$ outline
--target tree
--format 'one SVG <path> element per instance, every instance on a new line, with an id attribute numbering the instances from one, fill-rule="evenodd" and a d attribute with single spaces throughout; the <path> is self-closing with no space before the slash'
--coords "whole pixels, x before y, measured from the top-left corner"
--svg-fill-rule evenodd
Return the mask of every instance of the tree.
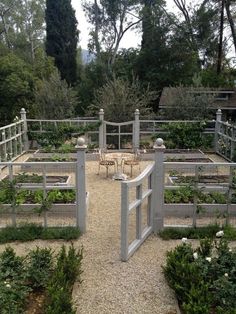
<path id="1" fill-rule="evenodd" d="M 31 115 L 33 115 L 32 108 L 33 110 L 34 94 L 34 79 L 31 67 L 22 60 L 13 54 L 9 54 L 6 56 L 0 57 L 0 110 L 1 124 L 6 124 L 12 122 L 14 117 L 19 114 L 21 108 L 23 107 L 30 112 Z"/>
<path id="2" fill-rule="evenodd" d="M 102 47 L 104 47 L 108 55 L 107 63 L 109 72 L 112 72 L 113 64 L 114 66 L 116 56 L 122 39 L 128 30 L 134 28 L 141 20 L 138 14 L 139 10 L 139 0 L 100 0 L 99 2 L 95 0 L 92 2 L 84 1 L 84 8 L 87 14 L 90 23 L 94 25 L 94 31 L 92 31 L 90 35 L 92 36 L 90 44 L 90 47 L 95 50 L 95 51 L 99 57 Z"/>
<path id="3" fill-rule="evenodd" d="M 165 8 L 165 1 L 161 0 L 143 0 L 142 19 L 142 40 L 141 49 L 136 64 L 136 72 L 144 87 L 150 85 L 151 90 L 156 90 L 160 93 L 165 86 L 175 85 L 180 83 L 189 84 L 189 83 L 194 72 L 198 71 L 195 54 L 189 46 L 179 30 L 177 22 L 175 17 L 167 12 Z M 155 101 L 153 109 L 156 111 L 158 101 Z"/>
<path id="4" fill-rule="evenodd" d="M 229 22 L 230 27 L 233 40 L 233 41 L 235 52 L 236 55 L 236 33 L 235 16 L 235 10 L 233 14 L 231 10 L 233 6 L 235 3 L 235 2 L 231 0 L 226 0 L 225 3 L 226 10 L 228 22 Z"/>
<path id="5" fill-rule="evenodd" d="M 211 106 L 213 109 L 214 95 L 212 94 L 208 94 L 209 90 L 202 87 L 198 87 L 197 89 L 193 87 L 187 87 L 180 86 L 173 88 L 168 88 L 164 91 L 165 93 L 165 109 L 163 109 L 163 112 L 165 119 L 188 120 L 192 120 L 193 119 L 198 120 L 209 119 L 212 115 L 212 111 Z M 215 109 L 214 112 L 215 115 Z"/>
<path id="6" fill-rule="evenodd" d="M 151 101 L 156 98 L 155 93 L 150 91 L 149 89 L 143 90 L 140 85 L 140 82 L 135 78 L 131 84 L 128 80 L 120 79 L 115 79 L 110 81 L 109 81 L 96 91 L 95 96 L 94 105 L 90 106 L 88 113 L 93 115 L 98 112 L 100 108 L 104 109 L 105 115 L 105 119 L 109 121 L 120 122 L 128 121 L 133 119 L 135 109 L 139 109 L 141 115 L 146 117 L 150 116 L 151 112 L 150 108 L 148 107 Z"/>
<path id="7" fill-rule="evenodd" d="M 43 46 L 43 44 L 45 29 L 44 25 L 45 23 L 44 15 L 45 7 L 45 0 L 21 0 L 17 1 L 7 0 L 2 0 L 0 6 L 0 34 L 2 39 L 2 43 L 4 43 L 10 51 L 15 53 L 24 59 L 25 61 L 33 63 L 35 58 L 35 54 L 37 49 Z"/>
<path id="8" fill-rule="evenodd" d="M 76 58 L 78 37 L 77 22 L 74 11 L 71 5 L 71 0 L 46 0 L 46 16 L 45 14 L 46 22 L 46 50 L 47 54 L 55 59 L 55 63 L 61 74 L 62 79 L 66 80 L 68 84 L 74 84 L 77 78 L 76 73 L 77 69 L 76 64 Z"/>
<path id="9" fill-rule="evenodd" d="M 35 96 L 35 101 L 37 106 L 37 110 L 36 114 L 39 118 L 52 119 L 61 119 L 70 118 L 73 116 L 76 103 L 77 103 L 77 98 L 74 91 L 69 87 L 65 80 L 61 80 L 60 75 L 57 69 L 50 75 L 49 79 L 44 79 L 38 82 L 38 85 L 36 89 Z"/>

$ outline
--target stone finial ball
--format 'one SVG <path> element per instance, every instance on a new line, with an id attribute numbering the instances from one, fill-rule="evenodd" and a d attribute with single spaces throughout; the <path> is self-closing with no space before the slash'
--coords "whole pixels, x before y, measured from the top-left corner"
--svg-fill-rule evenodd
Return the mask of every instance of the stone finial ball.
<path id="1" fill-rule="evenodd" d="M 77 140 L 77 146 L 84 146 L 85 144 L 85 139 L 83 137 L 79 137 Z"/>
<path id="2" fill-rule="evenodd" d="M 156 143 L 155 141 L 156 146 L 161 146 L 165 143 L 164 142 L 162 138 L 157 138 Z"/>

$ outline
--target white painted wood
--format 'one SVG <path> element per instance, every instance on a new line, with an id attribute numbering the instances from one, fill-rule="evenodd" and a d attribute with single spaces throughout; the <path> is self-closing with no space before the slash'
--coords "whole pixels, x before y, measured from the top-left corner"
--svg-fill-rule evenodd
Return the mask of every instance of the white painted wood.
<path id="1" fill-rule="evenodd" d="M 77 145 L 76 144 L 77 154 L 77 158 L 76 179 L 76 187 L 77 203 L 78 207 L 77 214 L 77 219 L 76 224 L 80 229 L 81 233 L 85 233 L 86 231 L 86 220 L 87 216 L 86 197 L 86 187 L 85 166 L 85 162 L 86 158 L 85 151 L 87 147 L 85 144 L 85 140 L 82 138 L 78 138 Z"/>
<path id="2" fill-rule="evenodd" d="M 155 155 L 155 167 L 153 175 L 154 177 L 154 182 L 153 191 L 154 195 L 153 214 L 153 231 L 156 233 L 161 230 L 163 229 L 164 223 L 164 212 L 163 208 L 164 200 L 164 173 L 165 175 L 164 168 L 164 153 L 165 149 L 164 142 L 161 138 L 158 138 L 155 143 L 154 148 L 155 152 L 154 157 Z"/>

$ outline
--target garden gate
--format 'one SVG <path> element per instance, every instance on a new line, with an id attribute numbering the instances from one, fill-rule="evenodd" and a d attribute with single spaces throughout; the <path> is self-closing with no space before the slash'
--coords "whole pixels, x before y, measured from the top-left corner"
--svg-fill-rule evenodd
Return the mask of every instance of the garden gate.
<path id="1" fill-rule="evenodd" d="M 159 138 L 154 145 L 155 157 L 155 163 L 150 165 L 135 179 L 125 182 L 125 181 L 121 183 L 121 260 L 126 262 L 129 258 L 140 246 L 152 232 L 156 232 L 163 227 L 163 210 L 164 188 L 164 170 L 163 166 L 165 146 L 163 144 L 163 140 Z"/>
<path id="2" fill-rule="evenodd" d="M 140 110 L 136 109 L 135 114 L 135 120 L 133 121 L 124 122 L 120 123 L 104 121 L 104 112 L 102 108 L 99 113 L 99 119 L 101 123 L 99 131 L 99 146 L 102 150 L 104 148 L 115 149 L 127 149 L 131 148 L 135 150 L 139 148 L 139 133 L 140 129 L 139 122 L 139 111 Z"/>

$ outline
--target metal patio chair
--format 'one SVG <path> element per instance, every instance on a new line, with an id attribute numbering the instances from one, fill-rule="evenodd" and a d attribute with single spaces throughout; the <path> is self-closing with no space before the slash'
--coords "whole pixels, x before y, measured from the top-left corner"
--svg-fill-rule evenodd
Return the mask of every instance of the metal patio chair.
<path id="1" fill-rule="evenodd" d="M 141 160 L 140 156 L 140 152 L 138 150 L 133 156 L 133 158 L 129 159 L 123 161 L 123 171 L 125 174 L 125 166 L 129 166 L 130 168 L 130 177 L 134 176 L 133 175 L 133 167 L 139 167 L 139 172 L 141 172 L 140 162 Z"/>
<path id="2" fill-rule="evenodd" d="M 114 166 L 114 172 L 116 172 L 116 162 L 113 160 L 106 159 L 106 156 L 104 152 L 100 149 L 99 148 L 98 155 L 99 158 L 98 163 L 98 176 L 100 173 L 100 167 L 102 166 L 106 167 L 106 177 L 108 177 L 109 169 L 109 167 Z"/>

